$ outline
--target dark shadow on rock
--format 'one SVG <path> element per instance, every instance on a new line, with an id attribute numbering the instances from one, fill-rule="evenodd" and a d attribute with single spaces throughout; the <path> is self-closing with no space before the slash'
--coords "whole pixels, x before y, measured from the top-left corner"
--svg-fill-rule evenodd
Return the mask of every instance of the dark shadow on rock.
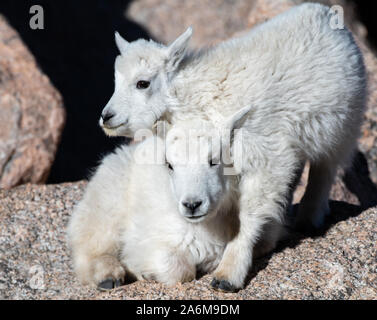
<path id="1" fill-rule="evenodd" d="M 67 120 L 55 161 L 50 174 L 48 183 L 55 183 L 80 180 L 87 177 L 89 169 L 96 165 L 101 156 L 113 149 L 115 145 L 122 143 L 125 140 L 120 138 L 114 139 L 107 138 L 97 124 L 102 110 L 112 94 L 114 85 L 113 67 L 117 51 L 114 40 L 114 31 L 118 30 L 127 40 L 131 41 L 141 38 L 149 39 L 147 32 L 137 24 L 126 19 L 124 13 L 130 1 L 112 0 L 81 0 L 53 1 L 49 0 L 29 1 L 0 0 L 0 12 L 17 31 L 36 59 L 43 72 L 50 78 L 55 87 L 59 90 L 63 97 L 67 114 Z M 29 12 L 31 6 L 36 4 L 41 5 L 44 10 L 44 30 L 32 30 L 29 26 L 29 21 L 32 16 Z"/>
<path id="2" fill-rule="evenodd" d="M 328 230 L 337 223 L 341 221 L 345 221 L 351 217 L 355 217 L 364 211 L 363 207 L 350 204 L 340 201 L 330 201 L 330 205 L 331 213 L 326 219 L 324 226 L 320 229 L 316 230 L 312 230 L 304 232 L 300 231 L 300 232 L 293 229 L 289 229 L 289 235 L 287 239 L 280 242 L 277 246 L 275 250 L 269 254 L 254 261 L 252 269 L 249 273 L 246 284 L 248 284 L 257 274 L 268 266 L 269 262 L 273 255 L 282 251 L 287 248 L 296 248 L 301 242 L 303 240 L 307 238 L 312 238 L 321 237 L 325 236 Z M 297 212 L 298 204 L 296 204 L 293 209 L 293 212 Z"/>
<path id="3" fill-rule="evenodd" d="M 362 152 L 358 151 L 355 155 L 353 162 L 352 167 L 346 171 L 343 177 L 343 181 L 350 192 L 356 195 L 360 203 L 361 207 L 365 210 L 375 206 L 377 206 L 377 186 L 373 182 L 370 177 L 370 173 L 367 160 Z"/>
<path id="4" fill-rule="evenodd" d="M 327 216 L 323 227 L 319 229 L 305 232 L 300 232 L 289 227 L 289 237 L 285 240 L 280 242 L 275 250 L 271 253 L 254 261 L 252 269 L 248 274 L 247 284 L 261 271 L 266 268 L 271 258 L 274 254 L 282 251 L 287 248 L 296 248 L 305 238 L 315 238 L 325 236 L 328 230 L 336 224 L 342 221 L 345 221 L 352 217 L 356 217 L 367 209 L 377 206 L 377 188 L 371 179 L 367 161 L 363 153 L 359 151 L 355 154 L 352 166 L 347 170 L 342 178 L 349 191 L 356 195 L 361 205 L 355 205 L 340 201 L 330 200 L 330 206 L 331 214 Z M 288 220 L 293 221 L 298 209 L 298 204 L 293 206 L 292 215 Z"/>

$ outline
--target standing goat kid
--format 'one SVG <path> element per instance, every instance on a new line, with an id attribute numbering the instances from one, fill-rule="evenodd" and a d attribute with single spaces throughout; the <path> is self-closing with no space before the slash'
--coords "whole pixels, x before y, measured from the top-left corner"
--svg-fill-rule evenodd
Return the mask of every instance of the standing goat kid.
<path id="1" fill-rule="evenodd" d="M 133 136 L 138 129 L 150 128 L 161 118 L 173 123 L 198 118 L 212 121 L 215 125 L 245 105 L 251 105 L 253 109 L 242 125 L 244 132 L 242 141 L 244 154 L 239 185 L 240 193 L 240 232 L 227 246 L 220 264 L 215 271 L 212 286 L 217 289 L 233 291 L 242 287 L 251 264 L 254 245 L 260 236 L 266 221 L 281 219 L 290 203 L 293 191 L 302 171 L 305 161 L 310 161 L 310 171 L 307 189 L 299 207 L 296 223 L 298 228 L 320 227 L 329 211 L 328 196 L 338 165 L 347 165 L 351 159 L 359 134 L 366 98 L 366 77 L 362 55 L 351 34 L 347 29 L 333 29 L 331 21 L 336 13 L 324 5 L 307 3 L 296 7 L 258 26 L 242 37 L 224 42 L 212 48 L 195 53 L 187 53 L 187 46 L 192 33 L 190 28 L 170 45 L 166 46 L 150 41 L 140 40 L 129 43 L 116 34 L 116 42 L 122 54 L 115 61 L 115 92 L 103 111 L 100 123 L 107 134 L 114 135 Z M 274 240 L 266 246 L 275 248 Z"/>

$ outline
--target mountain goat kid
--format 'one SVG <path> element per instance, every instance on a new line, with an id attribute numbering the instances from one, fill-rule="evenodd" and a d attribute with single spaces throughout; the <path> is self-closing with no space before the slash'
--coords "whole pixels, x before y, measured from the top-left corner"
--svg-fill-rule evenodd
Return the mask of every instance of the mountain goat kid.
<path id="1" fill-rule="evenodd" d="M 83 200 L 77 205 L 68 226 L 68 237 L 73 256 L 74 267 L 79 279 L 83 282 L 105 288 L 117 287 L 123 282 L 126 270 L 139 279 L 152 279 L 169 284 L 186 281 L 194 279 L 197 272 L 212 272 L 220 262 L 226 244 L 239 232 L 238 207 L 237 176 L 222 174 L 226 164 L 220 158 L 230 147 L 222 137 L 208 141 L 210 129 L 207 125 L 200 129 L 195 129 L 191 135 L 185 134 L 196 127 L 192 122 L 175 126 L 167 133 L 166 148 L 162 139 L 154 136 L 137 145 L 117 149 L 115 153 L 105 157 L 102 163 L 88 185 Z M 241 119 L 250 108 L 241 110 L 227 122 L 225 129 L 233 130 L 237 128 Z M 280 224 L 270 221 L 275 231 L 272 236 L 279 237 L 283 230 Z M 263 241 L 259 250 L 263 253 Z"/>
<path id="2" fill-rule="evenodd" d="M 221 43 L 209 49 L 194 53 L 187 52 L 187 46 L 192 33 L 190 28 L 170 45 L 166 46 L 151 41 L 139 40 L 129 43 L 116 34 L 116 41 L 121 53 L 115 61 L 115 92 L 103 111 L 100 123 L 107 134 L 114 135 L 133 136 L 138 129 L 151 128 L 161 118 L 173 123 L 198 118 L 209 120 L 216 124 L 245 105 L 252 105 L 252 110 L 241 126 L 244 130 L 243 139 L 244 157 L 240 182 L 240 232 L 227 246 L 222 260 L 214 274 L 213 286 L 224 290 L 241 288 L 251 264 L 254 244 L 260 236 L 267 216 L 279 219 L 285 212 L 291 198 L 292 189 L 301 173 L 304 162 L 308 160 L 311 164 L 307 189 L 299 208 L 295 225 L 305 228 L 320 227 L 329 211 L 328 196 L 338 165 L 347 165 L 352 156 L 360 130 L 366 98 L 366 77 L 362 55 L 351 34 L 347 29 L 332 29 L 336 13 L 326 6 L 308 3 L 294 8 L 252 29 L 247 35 Z"/>

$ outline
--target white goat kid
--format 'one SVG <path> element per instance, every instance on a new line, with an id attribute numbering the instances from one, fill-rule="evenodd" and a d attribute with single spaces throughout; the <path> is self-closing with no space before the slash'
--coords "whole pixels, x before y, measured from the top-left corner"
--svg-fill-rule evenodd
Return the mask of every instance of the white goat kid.
<path id="1" fill-rule="evenodd" d="M 254 244 L 260 236 L 265 221 L 272 218 L 277 220 L 283 216 L 305 161 L 309 160 L 311 165 L 307 190 L 300 204 L 296 225 L 300 227 L 320 227 L 329 211 L 328 196 L 338 165 L 345 165 L 350 161 L 359 134 L 366 97 L 366 78 L 362 55 L 348 29 L 331 29 L 334 14 L 328 7 L 317 4 L 303 4 L 288 11 L 255 28 L 243 37 L 224 42 L 212 48 L 195 54 L 187 53 L 187 45 L 192 33 L 190 28 L 168 47 L 151 41 L 140 40 L 129 43 L 116 34 L 116 41 L 121 52 L 115 63 L 115 92 L 103 112 L 100 122 L 107 134 L 131 136 L 139 129 L 150 128 L 160 119 L 166 119 L 172 123 L 198 118 L 207 119 L 216 124 L 244 105 L 253 105 L 253 110 L 243 124 L 244 133 L 243 140 L 244 155 L 240 185 L 240 232 L 227 246 L 222 260 L 215 273 L 213 284 L 215 289 L 230 290 L 241 288 L 251 264 Z M 276 243 L 270 242 L 266 246 L 273 249 Z"/>
<path id="2" fill-rule="evenodd" d="M 76 207 L 68 226 L 68 237 L 73 256 L 75 271 L 82 282 L 108 289 L 118 286 L 123 282 L 126 270 L 138 279 L 152 279 L 169 284 L 192 280 L 198 272 L 212 272 L 220 262 L 226 245 L 239 232 L 237 177 L 223 174 L 224 166 L 220 155 L 228 150 L 230 145 L 210 134 L 209 124 L 200 130 L 195 122 L 175 126 L 168 132 L 165 155 L 164 141 L 159 138 L 152 137 L 138 145 L 120 148 L 114 153 L 105 158 L 88 185 L 83 199 Z M 226 128 L 233 131 L 250 108 L 241 110 L 227 122 Z"/>

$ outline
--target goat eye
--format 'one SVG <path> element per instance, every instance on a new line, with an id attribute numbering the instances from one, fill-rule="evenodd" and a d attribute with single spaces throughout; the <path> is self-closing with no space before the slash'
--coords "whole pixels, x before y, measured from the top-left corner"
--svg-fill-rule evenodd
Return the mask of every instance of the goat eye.
<path id="1" fill-rule="evenodd" d="M 171 164 L 167 162 L 168 169 L 172 171 L 173 171 L 173 168 Z"/>
<path id="2" fill-rule="evenodd" d="M 139 89 L 147 89 L 149 87 L 150 83 L 151 82 L 147 81 L 141 80 L 142 81 L 138 81 L 136 86 L 138 90 Z"/>

